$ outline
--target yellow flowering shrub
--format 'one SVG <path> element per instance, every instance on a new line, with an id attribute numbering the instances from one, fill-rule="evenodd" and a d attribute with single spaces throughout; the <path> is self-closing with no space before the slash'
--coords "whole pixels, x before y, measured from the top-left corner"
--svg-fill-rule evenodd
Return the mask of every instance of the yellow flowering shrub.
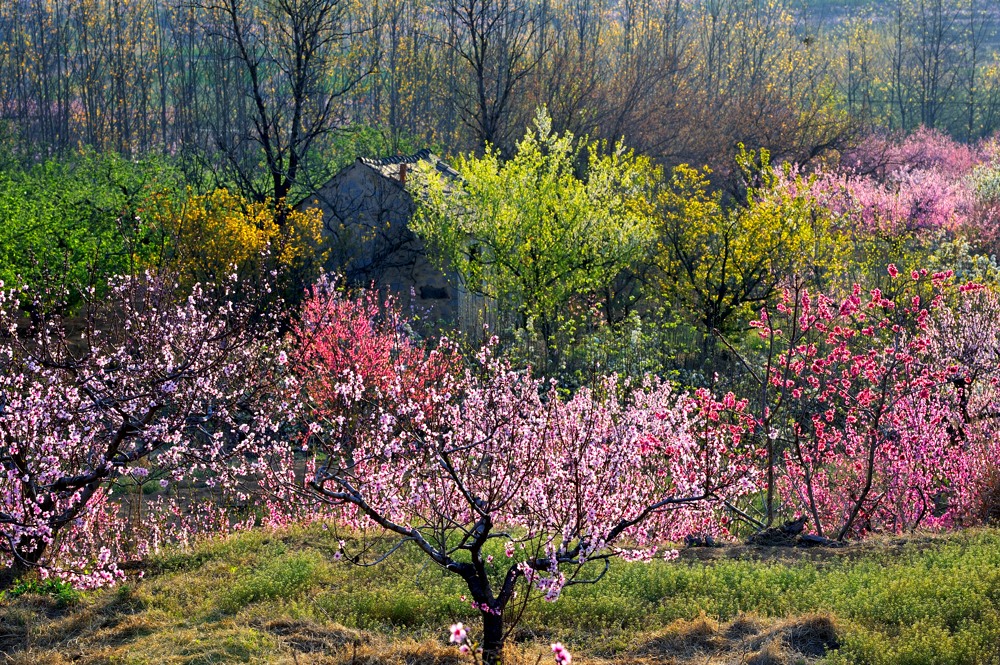
<path id="1" fill-rule="evenodd" d="M 851 247 L 845 234 L 837 229 L 832 214 L 807 194 L 807 178 L 799 175 L 789 180 L 795 187 L 783 186 L 765 151 L 748 151 L 741 146 L 736 162 L 748 184 L 745 200 L 736 204 L 724 201 L 721 192 L 711 190 L 708 169 L 699 169 L 683 164 L 674 168 L 659 194 L 660 239 L 656 258 L 663 292 L 675 306 L 683 307 L 707 335 L 743 329 L 747 318 L 754 309 L 769 301 L 783 282 L 794 274 L 819 290 L 828 288 L 841 272 Z"/>
<path id="2" fill-rule="evenodd" d="M 181 201 L 162 200 L 153 212 L 154 221 L 163 232 L 165 240 L 160 260 L 171 265 L 185 284 L 214 281 L 233 270 L 246 277 L 274 268 L 299 282 L 311 280 L 322 266 L 325 259 L 323 244 L 321 211 L 315 209 L 302 212 L 283 206 L 249 202 L 225 189 L 217 189 L 204 195 L 190 195 Z"/>

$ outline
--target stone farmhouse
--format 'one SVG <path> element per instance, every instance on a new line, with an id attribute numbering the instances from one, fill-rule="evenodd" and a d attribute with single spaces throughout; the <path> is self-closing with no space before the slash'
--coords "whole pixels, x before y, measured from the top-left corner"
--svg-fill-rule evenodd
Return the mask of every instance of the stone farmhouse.
<path id="1" fill-rule="evenodd" d="M 458 173 L 426 148 L 412 155 L 377 158 L 359 158 L 298 204 L 297 209 L 320 208 L 323 213 L 324 232 L 328 237 L 331 250 L 327 268 L 344 276 L 350 286 L 373 287 L 398 297 L 405 312 L 427 323 L 474 330 L 478 319 L 478 305 L 461 286 L 457 274 L 440 270 L 431 262 L 423 244 L 410 228 L 409 223 L 415 208 L 414 200 L 407 190 L 407 176 L 418 162 L 428 161 L 447 178 L 459 178 Z"/>

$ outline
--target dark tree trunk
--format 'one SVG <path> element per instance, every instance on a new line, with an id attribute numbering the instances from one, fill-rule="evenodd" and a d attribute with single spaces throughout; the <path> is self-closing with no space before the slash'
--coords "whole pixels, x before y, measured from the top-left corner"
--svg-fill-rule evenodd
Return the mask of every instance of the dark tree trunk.
<path id="1" fill-rule="evenodd" d="M 501 665 L 503 658 L 504 636 L 502 615 L 491 612 L 482 611 L 483 633 L 482 644 L 484 665 Z"/>
<path id="2" fill-rule="evenodd" d="M 506 602 L 513 590 L 514 583 L 517 579 L 516 566 L 508 573 L 507 580 L 500 590 L 499 597 L 495 597 L 478 549 L 473 554 L 474 564 L 460 564 L 462 569 L 459 573 L 464 579 L 471 593 L 472 598 L 480 608 L 483 629 L 481 644 L 483 665 L 501 665 L 503 660 L 504 632 L 502 612 Z M 488 523 L 482 533 L 488 533 L 489 528 Z"/>

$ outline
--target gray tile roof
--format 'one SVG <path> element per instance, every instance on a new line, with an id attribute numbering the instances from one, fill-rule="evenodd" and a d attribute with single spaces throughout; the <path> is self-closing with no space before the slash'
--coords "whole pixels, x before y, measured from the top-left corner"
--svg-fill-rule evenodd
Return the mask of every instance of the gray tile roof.
<path id="1" fill-rule="evenodd" d="M 437 156 L 427 147 L 411 155 L 400 155 L 377 158 L 358 157 L 360 162 L 380 172 L 383 176 L 400 181 L 401 165 L 414 165 L 422 161 L 430 161 L 438 171 L 449 178 L 458 178 L 460 174 Z"/>

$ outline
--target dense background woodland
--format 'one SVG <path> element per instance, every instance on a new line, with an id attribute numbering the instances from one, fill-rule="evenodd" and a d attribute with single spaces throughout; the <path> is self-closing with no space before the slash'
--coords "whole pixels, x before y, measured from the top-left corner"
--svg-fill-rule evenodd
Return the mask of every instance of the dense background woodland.
<path id="1" fill-rule="evenodd" d="M 498 662 L 939 663 L 998 663 L 1000 628 L 997 530 L 1000 499 L 1000 9 L 985 0 L 894 0 L 882 2 L 435 0 L 18 0 L 0 3 L 0 649 L 15 662 Z M 406 233 L 473 306 L 461 322 L 437 316 L 419 300 L 345 275 L 344 261 L 384 240 L 381 229 L 349 246 L 319 210 L 300 204 L 355 158 L 405 154 L 432 147 L 451 167 L 419 162 L 399 176 L 413 210 Z M 190 633 L 217 636 L 210 649 Z"/>
<path id="2" fill-rule="evenodd" d="M 863 130 L 936 128 L 968 142 L 993 134 L 1000 122 L 1000 80 L 996 57 L 998 9 L 986 0 L 888 0 L 874 4 L 748 0 L 713 0 L 704 2 L 479 0 L 352 2 L 348 0 L 12 0 L 0 10 L 0 111 L 12 154 L 34 161 L 84 147 L 132 156 L 150 153 L 176 155 L 193 176 L 225 178 L 251 193 L 281 198 L 288 186 L 309 188 L 345 157 L 333 128 L 354 130 L 354 139 L 392 154 L 415 142 L 441 147 L 446 154 L 482 149 L 487 141 L 508 153 L 539 105 L 547 105 L 556 129 L 625 142 L 662 163 L 727 164 L 737 142 L 768 147 L 777 158 L 808 162 Z M 271 183 L 272 170 L 289 183 Z"/>

